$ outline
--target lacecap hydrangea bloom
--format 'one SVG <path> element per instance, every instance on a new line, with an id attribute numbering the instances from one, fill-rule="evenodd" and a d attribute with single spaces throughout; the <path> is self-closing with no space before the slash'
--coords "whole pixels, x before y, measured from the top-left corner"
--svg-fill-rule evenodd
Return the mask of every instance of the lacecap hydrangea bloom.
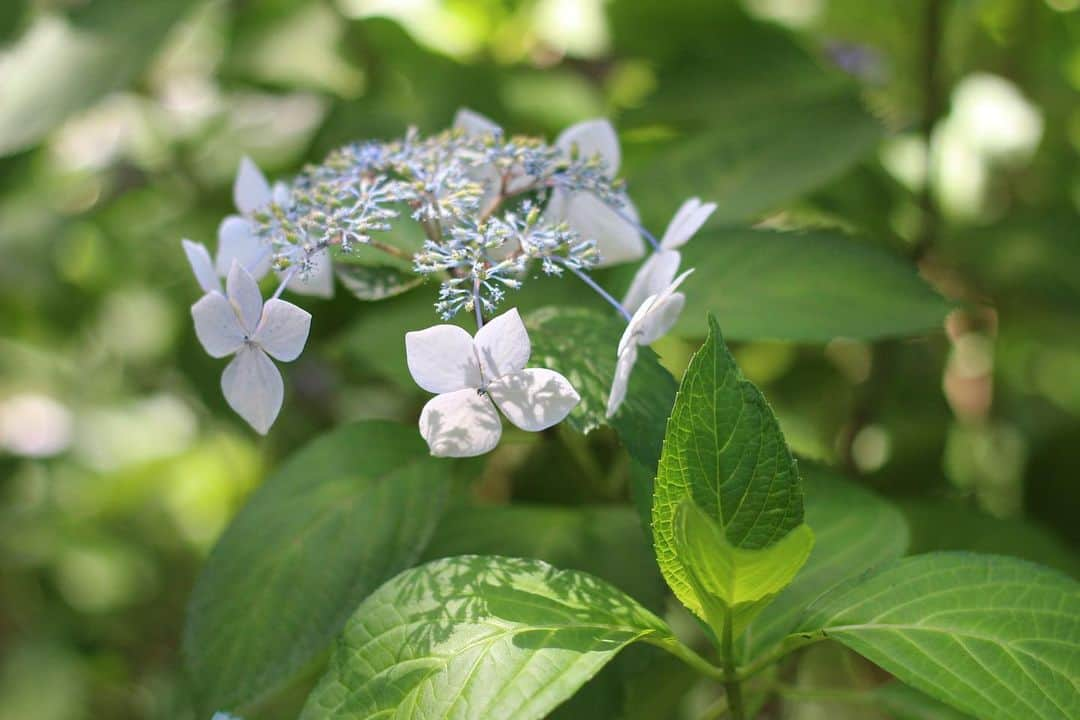
<path id="1" fill-rule="evenodd" d="M 537 137 L 507 135 L 494 121 L 462 108 L 450 130 L 426 137 L 411 129 L 397 140 L 356 142 L 332 151 L 321 164 L 306 166 L 295 178 L 271 184 L 250 159 L 241 160 L 232 191 L 237 212 L 221 222 L 215 259 L 203 245 L 185 239 L 183 247 L 204 295 L 192 308 L 198 337 L 212 357 L 234 356 L 223 374 L 222 387 L 230 406 L 260 433 L 268 432 L 284 399 L 284 383 L 272 359 L 285 362 L 298 358 L 306 342 L 311 315 L 280 297 L 285 292 L 328 297 L 333 293 L 335 266 L 362 247 L 408 263 L 415 274 L 436 279 L 440 287 L 433 307 L 438 318 L 472 317 L 477 329 L 474 337 L 456 325 L 438 325 L 405 334 L 407 366 L 420 387 L 437 394 L 421 411 L 419 429 L 434 455 L 467 456 L 491 451 L 501 437 L 501 414 L 521 430 L 538 431 L 560 422 L 580 401 L 568 379 L 549 369 L 527 367 L 531 343 L 516 308 L 502 308 L 531 275 L 572 276 L 588 285 L 628 322 L 608 404 L 609 416 L 619 411 L 639 345 L 651 343 L 671 328 L 682 306 L 679 248 L 700 228 L 715 207 L 693 199 L 682 206 L 660 242 L 646 230 L 617 173 L 621 157 L 617 134 L 607 120 L 591 120 L 569 127 L 551 144 Z M 642 259 L 648 244 L 653 249 L 621 304 L 592 278 L 594 268 Z M 385 234 L 400 222 L 416 223 L 426 238 L 418 250 L 403 249 Z M 258 282 L 272 270 L 278 280 L 269 300 L 263 304 Z"/>

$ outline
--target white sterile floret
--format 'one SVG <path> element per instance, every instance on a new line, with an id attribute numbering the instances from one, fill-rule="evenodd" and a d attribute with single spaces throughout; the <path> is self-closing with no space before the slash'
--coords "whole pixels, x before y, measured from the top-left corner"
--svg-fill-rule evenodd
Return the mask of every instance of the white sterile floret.
<path id="1" fill-rule="evenodd" d="M 311 317 L 306 311 L 288 302 L 273 297 L 264 304 L 255 280 L 250 273 L 234 261 L 226 280 L 226 295 L 214 288 L 191 307 L 196 334 L 207 353 L 216 358 L 236 355 L 223 372 L 221 386 L 228 404 L 261 435 L 266 433 L 279 413 L 283 399 L 283 384 L 281 375 L 269 356 L 284 362 L 295 360 L 302 351 L 309 333 Z"/>
<path id="2" fill-rule="evenodd" d="M 225 276 L 234 258 L 258 280 L 271 269 L 274 254 L 266 241 L 257 237 L 252 219 L 239 215 L 230 215 L 223 220 L 218 229 L 219 243 L 216 263 L 218 274 Z M 244 216 L 266 209 L 273 203 L 284 206 L 289 203 L 288 187 L 280 182 L 271 185 L 256 164 L 245 155 L 240 162 L 233 187 L 233 196 L 236 207 Z M 331 297 L 333 293 L 333 271 L 328 251 L 322 248 L 311 256 L 305 273 L 292 276 L 286 286 L 291 292 L 320 297 Z"/>
<path id="3" fill-rule="evenodd" d="M 609 395 L 606 416 L 610 418 L 615 414 L 625 399 L 628 383 L 638 356 L 638 347 L 651 344 L 668 333 L 675 324 L 685 305 L 685 294 L 676 291 L 682 283 L 694 270 L 690 269 L 683 273 L 660 292 L 646 298 L 631 318 L 622 336 L 618 347 L 616 369 Z"/>
<path id="4" fill-rule="evenodd" d="M 623 305 L 629 312 L 635 312 L 648 296 L 659 293 L 672 282 L 678 272 L 681 256 L 677 249 L 682 246 L 699 230 L 716 208 L 716 203 L 702 203 L 699 198 L 694 197 L 684 202 L 670 222 L 660 243 L 660 250 L 652 255 L 638 270 L 624 299 Z"/>
<path id="5" fill-rule="evenodd" d="M 419 428 L 433 455 L 443 457 L 468 457 L 484 454 L 497 446 L 501 434 L 501 422 L 496 407 L 516 426 L 526 431 L 540 431 L 561 422 L 580 401 L 580 396 L 565 377 L 554 371 L 542 368 L 525 368 L 531 353 L 530 341 L 525 326 L 515 308 L 487 322 L 473 337 L 455 325 L 439 325 L 406 334 L 407 363 L 413 378 L 422 389 L 438 394 L 427 403 L 421 412 Z"/>
<path id="6" fill-rule="evenodd" d="M 564 221 L 584 238 L 595 240 L 600 256 L 600 267 L 639 259 L 645 252 L 644 242 L 638 229 L 639 217 L 634 205 L 624 195 L 622 205 L 617 210 L 588 191 L 575 192 L 567 188 L 555 187 L 545 214 L 554 222 Z M 589 157 L 597 155 L 603 160 L 606 178 L 614 178 L 619 168 L 621 157 L 617 134 L 608 120 L 594 119 L 575 124 L 562 132 L 554 143 L 566 156 Z"/>

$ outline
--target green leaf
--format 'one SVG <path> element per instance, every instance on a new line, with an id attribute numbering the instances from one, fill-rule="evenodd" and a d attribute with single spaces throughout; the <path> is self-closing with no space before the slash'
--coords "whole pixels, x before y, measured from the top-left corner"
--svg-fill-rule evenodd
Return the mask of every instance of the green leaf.
<path id="1" fill-rule="evenodd" d="M 834 231 L 786 232 L 733 228 L 703 232 L 683 249 L 683 267 L 698 270 L 685 281 L 686 309 L 676 330 L 690 337 L 701 332 L 695 320 L 707 311 L 715 313 L 729 338 L 748 339 L 774 339 L 821 342 L 837 337 L 871 339 L 927 333 L 938 330 L 951 306 L 921 279 L 912 263 L 874 246 Z"/>
<path id="2" fill-rule="evenodd" d="M 560 507 L 515 505 L 511 506 L 466 506 L 449 509 L 436 530 L 424 555 L 425 559 L 471 554 L 483 555 L 494 554 L 540 559 L 560 568 L 585 571 L 611 583 L 654 611 L 661 611 L 666 594 L 651 549 L 642 532 L 639 517 L 632 508 L 615 506 Z"/>
<path id="3" fill-rule="evenodd" d="M 959 712 L 948 706 L 903 683 L 893 681 L 881 686 L 874 691 L 874 698 L 881 708 L 889 713 L 892 720 L 971 720 L 970 716 Z"/>
<path id="4" fill-rule="evenodd" d="M 798 629 L 801 636 L 830 638 L 848 646 L 904 682 L 960 710 L 987 720 L 1029 720 L 1036 718 L 1068 720 L 1080 705 L 1077 679 L 1080 675 L 1080 585 L 1060 573 L 1012 558 L 961 553 L 934 553 L 900 560 L 833 590 L 815 605 Z"/>
<path id="5" fill-rule="evenodd" d="M 654 644 L 698 664 L 705 662 L 676 641 L 664 622 L 617 589 L 585 573 L 556 569 L 540 561 L 499 557 L 464 556 L 439 560 L 397 575 L 360 605 L 337 644 L 328 671 L 309 698 L 301 720 L 349 720 L 381 716 L 470 719 L 507 718 L 530 720 L 545 717 L 628 645 L 638 640 Z"/>
<path id="6" fill-rule="evenodd" d="M 425 278 L 388 266 L 367 266 L 355 264 L 340 264 L 335 265 L 335 271 L 340 281 L 354 296 L 363 301 L 378 301 L 401 294 L 423 283 Z"/>
<path id="7" fill-rule="evenodd" d="M 814 530 L 815 544 L 808 561 L 790 585 L 774 599 L 754 621 L 742 639 L 740 657 L 749 662 L 782 642 L 786 635 L 797 626 L 807 606 L 831 588 L 870 569 L 901 557 L 908 548 L 908 531 L 903 514 L 889 502 L 819 466 L 801 462 L 800 468 L 805 496 L 805 521 Z"/>
<path id="8" fill-rule="evenodd" d="M 697 605 L 702 608 L 712 629 L 719 635 L 730 620 L 733 637 L 738 637 L 753 618 L 772 598 L 789 584 L 806 561 L 813 546 L 813 533 L 806 524 L 799 525 L 774 544 L 762 549 L 746 549 L 733 547 L 718 524 L 690 500 L 684 500 L 677 509 L 673 526 L 673 533 L 676 555 L 683 564 L 697 597 Z"/>
<path id="9" fill-rule="evenodd" d="M 193 5 L 192 0 L 142 0 L 134 3 L 121 0 L 101 0 L 88 4 L 74 14 L 74 23 L 57 16 L 43 16 L 23 35 L 0 65 L 0 76 L 4 76 L 4 101 L 0 105 L 0 156 L 11 154 L 34 144 L 71 115 L 87 107 L 109 92 L 124 87 L 136 77 L 157 51 L 170 29 Z"/>
<path id="10" fill-rule="evenodd" d="M 685 501 L 690 500 L 718 524 L 732 547 L 758 550 L 778 541 L 803 522 L 803 500 L 796 464 L 786 445 L 776 419 L 760 391 L 742 375 L 723 341 L 717 321 L 709 316 L 709 338 L 692 359 L 681 384 L 667 429 L 655 484 L 653 508 L 653 529 L 655 548 L 662 573 L 678 598 L 699 616 L 704 617 L 674 537 L 676 509 Z"/>
<path id="11" fill-rule="evenodd" d="M 208 711 L 246 707 L 280 688 L 322 654 L 360 601 L 376 587 L 417 560 L 440 516 L 448 493 L 450 465 L 431 457 L 415 429 L 386 422 L 366 422 L 344 427 L 325 435 L 294 455 L 254 493 L 215 547 L 198 580 L 190 602 L 183 646 L 187 666 L 201 706 Z"/>
<path id="12" fill-rule="evenodd" d="M 710 116 L 707 130 L 658 151 L 658 158 L 632 174 L 632 187 L 646 188 L 641 194 L 633 194 L 648 219 L 668 218 L 686 197 L 699 196 L 718 203 L 712 222 L 733 223 L 751 220 L 828 182 L 873 151 L 882 135 L 880 126 L 864 109 L 848 85 L 815 86 L 805 96 L 787 92 L 787 96 L 748 97 L 746 104 Z"/>
<path id="13" fill-rule="evenodd" d="M 618 344 L 626 325 L 618 316 L 581 308 L 551 308 L 531 312 L 525 319 L 532 343 L 531 364 L 548 367 L 565 375 L 581 396 L 581 401 L 566 421 L 578 432 L 587 433 L 601 425 L 608 424 L 616 430 L 630 454 L 648 468 L 656 468 L 664 435 L 664 429 L 674 401 L 676 384 L 669 372 L 661 366 L 655 352 L 642 347 L 630 381 L 626 401 L 610 421 L 605 416 L 608 395 L 614 375 Z"/>

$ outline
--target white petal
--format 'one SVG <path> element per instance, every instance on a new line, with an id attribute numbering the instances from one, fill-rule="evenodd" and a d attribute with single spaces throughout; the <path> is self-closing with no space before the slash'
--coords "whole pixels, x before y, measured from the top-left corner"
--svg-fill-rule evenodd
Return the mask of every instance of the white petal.
<path id="1" fill-rule="evenodd" d="M 596 241 L 600 257 L 599 266 L 606 266 L 635 260 L 643 256 L 645 252 L 644 242 L 636 226 L 622 217 L 614 209 L 592 194 L 582 192 L 573 194 L 567 203 L 566 218 L 572 229 L 576 230 L 585 239 L 592 239 Z M 635 221 L 637 220 L 637 210 L 627 201 L 618 211 Z"/>
<path id="2" fill-rule="evenodd" d="M 441 394 L 433 398 L 424 406 L 419 419 L 420 433 L 427 443 L 433 455 L 443 457 L 469 457 L 483 454 L 493 449 L 498 443 L 501 433 L 501 421 L 490 398 L 474 389 L 467 388 L 458 391 Z"/>
<path id="3" fill-rule="evenodd" d="M 217 275 L 227 276 L 234 260 L 250 272 L 256 280 L 263 278 L 271 267 L 273 256 L 271 249 L 256 236 L 250 220 L 236 215 L 230 215 L 223 220 L 218 229 L 218 247 L 216 261 Z"/>
<path id="4" fill-rule="evenodd" d="M 532 368 L 504 375 L 489 384 L 487 389 L 492 399 L 498 407 L 515 426 L 528 431 L 539 431 L 552 426 L 563 420 L 580 401 L 580 396 L 564 376 L 552 370 L 541 368 Z"/>
<path id="5" fill-rule="evenodd" d="M 299 294 L 318 297 L 329 298 L 333 296 L 334 288 L 334 279 L 331 259 L 328 251 L 324 249 L 312 255 L 311 259 L 312 265 L 311 270 L 305 274 L 296 274 L 292 277 L 287 285 L 288 290 Z"/>
<path id="6" fill-rule="evenodd" d="M 479 113 L 463 107 L 456 112 L 453 124 L 453 128 L 463 130 L 466 135 L 475 137 L 492 134 L 497 134 L 501 132 L 500 126 L 490 119 Z"/>
<path id="7" fill-rule="evenodd" d="M 260 434 L 266 434 L 281 409 L 284 389 L 280 373 L 268 356 L 260 349 L 250 344 L 245 344 L 226 368 L 222 375 L 221 384 L 224 395 L 229 405 Z"/>
<path id="8" fill-rule="evenodd" d="M 648 314 L 641 328 L 641 332 L 637 339 L 639 345 L 648 345 L 656 341 L 668 333 L 676 323 L 685 305 L 685 294 L 675 292 L 657 300 Z"/>
<path id="9" fill-rule="evenodd" d="M 273 183 L 271 190 L 272 201 L 276 204 L 282 207 L 287 207 L 291 205 L 290 198 L 290 189 L 288 184 L 280 180 Z"/>
<path id="10" fill-rule="evenodd" d="M 716 209 L 716 203 L 703 203 L 696 197 L 685 201 L 669 224 L 661 241 L 661 247 L 665 249 L 675 249 L 685 244 L 702 226 Z"/>
<path id="11" fill-rule="evenodd" d="M 680 252 L 672 250 L 663 250 L 654 254 L 639 268 L 623 301 L 624 307 L 632 313 L 636 311 L 648 296 L 662 292 L 673 280 L 677 272 L 681 259 Z"/>
<path id="12" fill-rule="evenodd" d="M 611 123 L 604 119 L 594 119 L 575 124 L 562 132 L 556 140 L 556 145 L 569 155 L 576 146 L 578 156 L 585 158 L 598 154 L 605 161 L 608 176 L 613 177 L 617 173 L 620 163 L 620 149 L 617 135 Z"/>
<path id="13" fill-rule="evenodd" d="M 238 319 L 235 309 L 220 292 L 214 291 L 206 294 L 191 307 L 196 334 L 200 342 L 209 355 L 216 358 L 223 357 L 237 351 L 243 344 L 246 334 Z"/>
<path id="14" fill-rule="evenodd" d="M 478 389 L 483 383 L 472 337 L 460 327 L 444 324 L 406 333 L 405 338 L 408 367 L 413 378 L 422 389 L 435 393 L 448 393 L 466 388 Z"/>
<path id="15" fill-rule="evenodd" d="M 606 410 L 606 417 L 610 418 L 614 416 L 625 399 L 629 380 L 638 355 L 638 344 L 631 343 L 619 353 Z"/>
<path id="16" fill-rule="evenodd" d="M 516 308 L 512 309 L 490 320 L 475 335 L 475 346 L 485 380 L 490 381 L 503 375 L 521 370 L 525 367 L 531 353 L 531 346 L 527 331 Z"/>
<path id="17" fill-rule="evenodd" d="M 183 238 L 182 245 L 190 265 L 200 287 L 206 292 L 221 291 L 221 285 L 206 247 L 200 243 L 196 243 Z"/>
<path id="18" fill-rule="evenodd" d="M 235 206 L 243 213 L 249 213 L 268 204 L 272 199 L 272 190 L 266 178 L 253 161 L 245 155 L 240 161 L 236 177 L 234 181 L 233 192 Z"/>
<path id="19" fill-rule="evenodd" d="M 643 326 L 647 323 L 649 314 L 654 304 L 658 300 L 658 295 L 649 295 L 642 303 L 634 313 L 627 325 L 620 339 L 617 352 L 621 356 L 629 345 L 636 344 L 639 336 L 641 335 Z"/>
<path id="20" fill-rule="evenodd" d="M 240 320 L 241 325 L 246 331 L 246 335 L 252 335 L 257 327 L 262 313 L 262 297 L 256 282 L 250 273 L 234 260 L 226 279 L 226 287 L 228 299 L 233 305 Z"/>
<path id="21" fill-rule="evenodd" d="M 289 302 L 273 298 L 265 303 L 259 325 L 252 338 L 258 344 L 270 355 L 280 361 L 292 361 L 300 355 L 305 345 L 310 330 L 311 316 L 308 312 Z"/>

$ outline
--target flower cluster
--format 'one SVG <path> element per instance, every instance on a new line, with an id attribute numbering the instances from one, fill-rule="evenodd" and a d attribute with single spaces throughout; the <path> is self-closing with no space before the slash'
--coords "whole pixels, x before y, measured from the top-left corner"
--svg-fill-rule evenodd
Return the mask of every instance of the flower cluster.
<path id="1" fill-rule="evenodd" d="M 425 137 L 412 129 L 395 141 L 354 143 L 331 152 L 321 164 L 308 166 L 289 182 L 270 184 L 251 160 L 242 159 L 233 188 L 237 212 L 221 222 L 216 259 L 203 246 L 184 239 L 183 246 L 204 295 L 192 308 L 197 336 L 212 357 L 235 356 L 222 375 L 222 388 L 229 405 L 260 433 L 266 433 L 280 411 L 283 395 L 282 377 L 270 358 L 289 362 L 300 355 L 307 338 L 311 315 L 279 297 L 285 291 L 324 297 L 333 295 L 334 259 L 366 247 L 409 263 L 416 273 L 440 281 L 435 310 L 446 321 L 463 312 L 474 315 L 478 331 L 474 338 L 454 325 L 439 325 L 406 335 L 407 363 L 419 386 L 437 394 L 421 412 L 420 429 L 434 455 L 457 456 L 481 454 L 495 447 L 501 431 L 498 409 L 517 427 L 535 432 L 561 421 L 581 399 L 566 378 L 550 370 L 524 367 L 531 352 L 528 335 L 515 308 L 496 316 L 508 293 L 521 287 L 532 268 L 549 275 L 573 274 L 594 289 L 627 320 L 607 409 L 609 417 L 619 411 L 640 345 L 650 344 L 671 329 L 686 299 L 676 290 L 690 271 L 676 277 L 681 260 L 678 249 L 703 225 L 715 206 L 693 199 L 682 206 L 660 242 L 645 230 L 617 175 L 621 157 L 617 136 L 607 120 L 591 120 L 569 127 L 552 144 L 533 137 L 509 136 L 491 120 L 463 108 L 448 131 Z M 639 259 L 646 254 L 646 240 L 654 248 L 621 304 L 594 281 L 589 273 L 596 268 Z M 416 222 L 426 236 L 420 249 L 403 247 L 390 231 L 400 222 Z M 257 282 L 272 271 L 278 276 L 278 288 L 264 304 Z"/>

